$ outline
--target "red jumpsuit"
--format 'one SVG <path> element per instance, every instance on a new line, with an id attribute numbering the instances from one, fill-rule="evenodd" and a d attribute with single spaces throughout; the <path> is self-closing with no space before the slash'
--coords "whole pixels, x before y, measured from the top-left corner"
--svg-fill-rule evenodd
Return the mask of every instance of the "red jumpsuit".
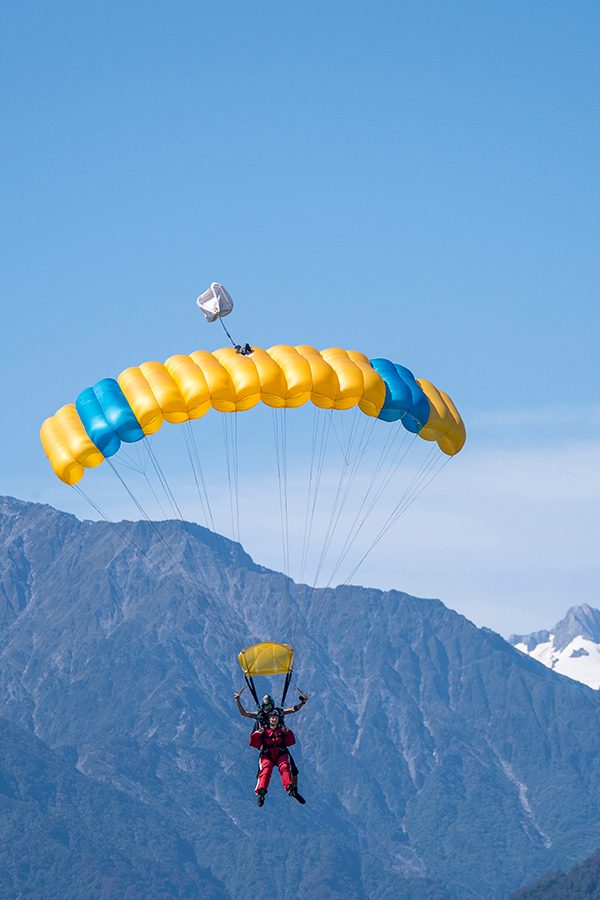
<path id="1" fill-rule="evenodd" d="M 257 794 L 261 788 L 267 790 L 274 766 L 278 767 L 283 787 L 286 791 L 292 781 L 289 753 L 286 748 L 295 744 L 295 739 L 292 731 L 281 726 L 277 726 L 274 728 L 266 727 L 263 732 L 255 731 L 250 736 L 250 746 L 260 750 L 260 758 L 258 778 L 255 790 Z"/>

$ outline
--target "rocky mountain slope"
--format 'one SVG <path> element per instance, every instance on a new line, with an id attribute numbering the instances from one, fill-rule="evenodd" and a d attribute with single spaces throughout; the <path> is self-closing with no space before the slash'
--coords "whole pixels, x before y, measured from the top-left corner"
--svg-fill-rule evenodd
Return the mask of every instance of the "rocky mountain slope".
<path id="1" fill-rule="evenodd" d="M 236 896 L 251 887 L 253 897 L 355 898 L 502 898 L 550 869 L 567 868 L 593 851 L 600 842 L 600 701 L 597 693 L 541 667 L 488 630 L 479 629 L 438 601 L 356 587 L 312 591 L 254 563 L 238 545 L 189 523 L 86 523 L 47 507 L 0 499 L 0 716 L 8 722 L 0 748 L 0 799 L 4 892 L 28 889 L 48 897 L 45 860 L 53 859 L 56 896 Z M 256 755 L 248 746 L 248 723 L 236 714 L 231 693 L 242 683 L 235 656 L 241 645 L 268 638 L 292 641 L 297 649 L 296 678 L 311 700 L 294 720 L 305 807 L 298 806 L 274 782 L 263 810 L 257 808 L 253 794 Z M 29 762 L 43 774 L 51 801 L 22 787 L 30 780 Z M 100 873 L 128 887 L 111 894 L 98 892 Z M 31 820 L 30 843 L 10 838 Z"/>

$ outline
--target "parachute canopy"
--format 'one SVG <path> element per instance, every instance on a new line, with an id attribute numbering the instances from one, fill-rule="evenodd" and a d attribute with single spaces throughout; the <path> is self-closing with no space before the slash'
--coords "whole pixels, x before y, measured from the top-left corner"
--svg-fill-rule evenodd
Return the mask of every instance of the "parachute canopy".
<path id="1" fill-rule="evenodd" d="M 257 676 L 292 673 L 294 651 L 291 645 L 272 642 L 263 642 L 245 648 L 238 654 L 238 660 L 245 676 L 251 678 Z"/>
<path id="2" fill-rule="evenodd" d="M 213 322 L 228 315 L 233 309 L 233 301 L 231 297 L 224 287 L 220 283 L 213 282 L 208 290 L 199 296 L 196 301 L 197 305 L 203 312 L 208 322 Z"/>
<path id="3" fill-rule="evenodd" d="M 67 404 L 43 423 L 40 434 L 42 445 L 58 478 L 72 486 L 81 480 L 85 468 L 96 467 L 119 450 L 122 442 L 133 443 L 159 430 L 164 422 L 181 423 L 204 416 L 211 407 L 221 412 L 238 412 L 251 409 L 261 402 L 272 408 L 297 408 L 309 402 L 322 409 L 347 410 L 358 407 L 364 415 L 402 424 L 406 430 L 437 444 L 446 456 L 454 456 L 465 445 L 465 426 L 450 397 L 427 380 L 415 378 L 409 369 L 382 358 L 370 360 L 359 351 L 336 348 L 319 351 L 309 346 L 276 345 L 268 350 L 254 348 L 249 356 L 238 355 L 233 347 L 172 356 L 163 363 L 151 361 L 124 370 L 116 380 L 108 377 L 81 392 L 75 404 Z M 223 298 L 215 291 L 216 310 Z M 217 310 L 214 317 L 226 314 Z"/>

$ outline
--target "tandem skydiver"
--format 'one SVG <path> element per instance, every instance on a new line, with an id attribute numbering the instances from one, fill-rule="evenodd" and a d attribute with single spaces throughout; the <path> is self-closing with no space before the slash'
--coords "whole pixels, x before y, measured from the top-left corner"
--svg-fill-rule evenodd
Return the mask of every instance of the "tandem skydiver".
<path id="1" fill-rule="evenodd" d="M 278 768 L 284 790 L 301 804 L 305 804 L 305 800 L 297 791 L 297 770 L 288 748 L 296 742 L 293 732 L 285 727 L 282 713 L 274 708 L 269 715 L 269 721 L 266 727 L 260 727 L 251 733 L 249 742 L 252 747 L 259 750 L 259 766 L 255 791 L 257 795 L 259 808 L 263 806 L 274 766 Z"/>
<path id="2" fill-rule="evenodd" d="M 299 701 L 292 707 L 281 709 L 276 707 L 273 698 L 269 695 L 265 695 L 256 712 L 248 712 L 242 704 L 240 698 L 244 688 L 234 694 L 240 715 L 254 720 L 255 725 L 250 737 L 250 745 L 260 751 L 259 766 L 255 791 L 258 797 L 258 805 L 263 806 L 274 765 L 278 767 L 284 789 L 302 805 L 306 801 L 297 791 L 298 770 L 289 748 L 296 741 L 293 732 L 285 727 L 284 716 L 296 713 L 308 701 L 308 696 L 299 691 Z"/>

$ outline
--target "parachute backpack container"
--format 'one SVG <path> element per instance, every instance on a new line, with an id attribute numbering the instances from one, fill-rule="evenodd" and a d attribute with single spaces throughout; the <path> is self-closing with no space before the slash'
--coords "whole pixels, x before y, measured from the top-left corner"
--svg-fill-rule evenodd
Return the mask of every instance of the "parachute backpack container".
<path id="1" fill-rule="evenodd" d="M 273 642 L 261 642 L 245 648 L 238 654 L 238 660 L 248 686 L 258 706 L 258 696 L 253 682 L 254 677 L 282 674 L 286 675 L 282 694 L 281 705 L 284 704 L 292 675 L 293 667 L 294 651 L 292 645 Z"/>

